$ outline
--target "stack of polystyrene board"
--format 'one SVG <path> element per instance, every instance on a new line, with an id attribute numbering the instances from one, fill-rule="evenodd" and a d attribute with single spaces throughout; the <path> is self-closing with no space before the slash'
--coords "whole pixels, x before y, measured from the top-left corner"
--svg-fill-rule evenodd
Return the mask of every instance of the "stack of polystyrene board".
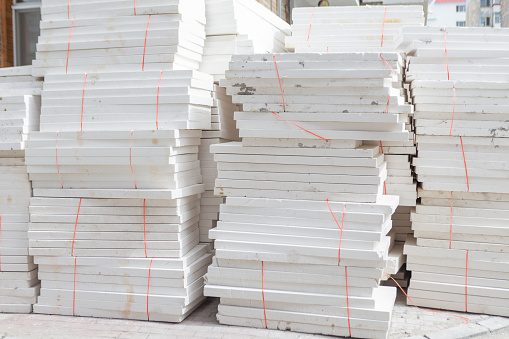
<path id="1" fill-rule="evenodd" d="M 23 158 L 4 158 L 0 150 L 0 181 L 1 185 L 0 192 L 0 312 L 17 313 L 31 313 L 33 305 L 39 292 L 39 282 L 37 278 L 37 267 L 34 263 L 33 257 L 28 254 L 28 228 L 29 218 L 28 207 L 32 189 L 28 179 L 27 170 Z"/>
<path id="2" fill-rule="evenodd" d="M 34 183 L 34 197 L 31 201 L 30 250 L 41 267 L 42 292 L 34 311 L 45 313 L 179 322 L 203 301 L 203 275 L 210 260 L 209 245 L 199 245 L 200 195 L 204 190 L 198 156 L 202 129 L 210 129 L 213 82 L 212 76 L 198 72 L 205 39 L 205 1 L 150 0 L 132 1 L 67 1 L 55 0 L 42 3 L 42 19 L 35 73 L 47 76 L 42 102 L 41 132 L 31 134 L 28 141 L 27 166 Z"/>
<path id="3" fill-rule="evenodd" d="M 201 183 L 200 165 L 198 159 L 198 147 L 200 143 L 201 131 L 147 131 L 61 132 L 57 133 L 51 132 L 32 133 L 27 151 L 27 164 L 34 189 L 56 189 L 60 188 L 71 189 L 180 189 Z"/>
<path id="4" fill-rule="evenodd" d="M 361 52 L 390 52 L 396 50 L 400 28 L 408 26 L 424 26 L 425 20 L 422 6 L 391 6 L 387 7 L 379 6 L 342 6 L 340 7 L 319 7 L 313 8 L 309 7 L 295 8 L 292 13 L 292 35 L 286 38 L 286 47 L 297 52 L 351 52 L 356 51 Z"/>
<path id="5" fill-rule="evenodd" d="M 238 140 L 238 131 L 235 126 L 234 116 L 234 112 L 240 110 L 239 106 L 232 103 L 231 96 L 226 95 L 226 90 L 218 85 L 214 85 L 212 115 L 212 125 L 210 130 L 204 130 L 199 149 L 199 157 L 203 179 L 203 183 L 205 186 L 205 191 L 202 195 L 201 203 L 200 224 L 200 242 L 210 242 L 208 235 L 209 230 L 215 226 L 218 219 L 219 209 L 220 204 L 224 202 L 224 197 L 216 196 L 214 194 L 215 181 L 218 173 L 216 164 L 213 155 L 210 151 L 211 145 L 221 143 Z"/>
<path id="6" fill-rule="evenodd" d="M 3 156 L 24 157 L 25 142 L 30 131 L 38 130 L 39 122 L 42 81 L 31 76 L 32 70 L 30 66 L 6 68 L 0 70 L 0 93 L 1 97 L 0 104 L 0 150 Z"/>
<path id="7" fill-rule="evenodd" d="M 175 199 L 155 199 L 33 198 L 31 202 L 30 245 L 40 267 L 41 295 L 35 308 L 35 312 L 68 315 L 77 314 L 87 316 L 122 318 L 178 322 L 190 313 L 203 299 L 203 276 L 210 261 L 206 244 L 198 246 L 199 194 Z"/>
<path id="8" fill-rule="evenodd" d="M 41 131 L 91 131 L 114 130 L 122 131 L 137 130 L 149 130 L 206 129 L 210 128 L 211 118 L 210 109 L 212 102 L 210 95 L 213 88 L 210 76 L 196 71 L 185 70 L 181 71 L 136 71 L 130 72 L 48 75 L 45 77 L 44 90 L 42 96 Z"/>
<path id="9" fill-rule="evenodd" d="M 407 76 L 415 109 L 416 138 L 418 155 L 413 161 L 420 186 L 420 203 L 412 214 L 412 225 L 416 239 L 408 240 L 405 248 L 408 269 L 413 271 L 408 294 L 417 305 L 429 307 L 508 316 L 509 280 L 507 273 L 507 254 L 509 250 L 509 235 L 507 231 L 509 191 L 506 161 L 509 144 L 506 133 L 509 80 L 505 67 L 509 54 L 504 30 L 446 28 L 447 30 L 427 29 L 403 29 L 404 39 L 402 44 L 413 56 L 408 65 Z M 482 57 L 480 49 L 490 50 L 489 57 Z"/>
<path id="10" fill-rule="evenodd" d="M 35 75 L 56 74 L 64 74 L 68 72 L 91 72 L 144 70 L 199 69 L 205 38 L 205 7 L 204 0 L 188 1 L 174 0 L 164 3 L 157 0 L 133 1 L 73 1 L 55 0 L 43 2 L 41 9 L 42 16 L 41 33 L 37 45 L 36 59 L 33 64 Z"/>
<path id="11" fill-rule="evenodd" d="M 509 57 L 509 31 L 502 29 L 464 27 L 466 28 L 449 27 L 445 29 L 440 27 L 403 27 L 399 48 L 407 52 L 408 58 L 406 77 L 407 83 L 416 80 L 445 80 L 449 71 L 451 81 L 508 81 L 508 75 L 509 67 L 507 61 Z M 482 50 L 478 47 L 482 45 Z"/>
<path id="12" fill-rule="evenodd" d="M 0 210 L 0 312 L 19 313 L 31 313 L 33 305 L 39 292 L 39 282 L 37 278 L 37 267 L 28 252 L 28 229 L 29 217 L 28 208 L 32 190 L 25 163 L 25 143 L 29 132 L 38 129 L 38 125 L 40 110 L 40 95 L 43 83 L 38 79 L 31 76 L 31 67 L 15 67 L 0 69 Z"/>
<path id="13" fill-rule="evenodd" d="M 221 297 L 218 318 L 221 323 L 237 325 L 367 338 L 386 338 L 396 293 L 395 288 L 379 286 L 384 275 L 396 273 L 403 257 L 394 242 L 391 217 L 398 204 L 398 196 L 383 195 L 383 183 L 386 178 L 386 162 L 378 144 L 366 145 L 360 140 L 408 140 L 405 124 L 412 107 L 406 104 L 393 84 L 402 66 L 400 56 L 394 53 L 384 56 L 394 72 L 380 58 L 378 53 L 318 54 L 234 55 L 223 83 L 235 103 L 242 104 L 244 111 L 234 113 L 242 142 L 221 143 L 211 146 L 218 166 L 215 194 L 228 197 L 221 208 L 217 227 L 210 231 L 210 237 L 214 240 L 216 255 L 206 277 L 205 295 Z M 387 112 L 387 100 L 391 98 Z"/>
<path id="14" fill-rule="evenodd" d="M 228 69 L 228 64 L 232 54 L 269 53 L 278 53 L 286 51 L 283 41 L 290 31 L 290 26 L 283 20 L 262 5 L 254 1 L 244 0 L 206 0 L 206 33 L 207 37 L 205 43 L 203 60 L 200 67 L 201 71 L 214 75 L 215 82 L 224 77 L 224 71 Z"/>

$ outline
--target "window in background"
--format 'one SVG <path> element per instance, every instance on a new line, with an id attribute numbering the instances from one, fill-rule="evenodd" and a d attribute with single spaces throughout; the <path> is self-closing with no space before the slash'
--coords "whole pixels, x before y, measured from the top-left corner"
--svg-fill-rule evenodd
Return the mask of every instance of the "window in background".
<path id="1" fill-rule="evenodd" d="M 456 8 L 456 12 L 465 12 L 466 10 L 466 5 L 457 5 Z"/>
<path id="2" fill-rule="evenodd" d="M 494 16 L 494 23 L 496 24 L 500 24 L 500 13 L 495 13 Z"/>
<path id="3" fill-rule="evenodd" d="M 488 27 L 492 26 L 490 24 L 490 17 L 482 17 L 481 20 L 481 27 Z"/>
<path id="4" fill-rule="evenodd" d="M 35 60 L 36 45 L 40 30 L 41 12 L 40 14 L 41 0 L 15 0 L 12 5 L 13 15 L 13 21 L 14 61 L 16 66 L 31 65 L 34 58 Z"/>
<path id="5" fill-rule="evenodd" d="M 459 27 L 464 27 L 466 26 L 466 22 L 464 21 L 456 21 L 456 26 Z"/>
<path id="6" fill-rule="evenodd" d="M 480 3 L 480 7 L 490 7 L 491 5 L 491 0 L 481 0 Z"/>

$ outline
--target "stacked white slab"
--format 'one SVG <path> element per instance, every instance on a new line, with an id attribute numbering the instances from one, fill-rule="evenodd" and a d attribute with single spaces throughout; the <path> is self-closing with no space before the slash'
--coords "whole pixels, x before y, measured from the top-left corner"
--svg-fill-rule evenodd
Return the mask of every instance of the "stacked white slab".
<path id="1" fill-rule="evenodd" d="M 214 85 L 212 115 L 212 123 L 210 131 L 204 129 L 199 150 L 199 157 L 203 179 L 203 183 L 205 186 L 205 191 L 202 195 L 201 203 L 200 222 L 200 242 L 207 242 L 211 241 L 208 235 L 210 229 L 216 226 L 218 218 L 220 204 L 224 202 L 224 197 L 216 196 L 214 194 L 215 181 L 218 175 L 217 166 L 214 160 L 214 157 L 210 150 L 211 145 L 221 143 L 238 140 L 238 131 L 235 126 L 234 116 L 234 112 L 240 110 L 239 106 L 232 103 L 231 96 L 226 95 L 226 90 L 218 85 Z"/>
<path id="2" fill-rule="evenodd" d="M 386 163 L 378 145 L 364 145 L 359 139 L 378 140 L 382 137 L 393 141 L 409 139 L 404 127 L 406 119 L 412 108 L 399 97 L 400 91 L 392 87 L 402 66 L 400 57 L 397 53 L 386 54 L 386 60 L 394 69 L 394 75 L 377 54 L 273 54 L 234 56 L 223 83 L 235 103 L 242 104 L 245 111 L 234 114 L 242 141 L 218 144 L 211 147 L 219 167 L 215 193 L 228 197 L 221 207 L 220 219 L 210 235 L 215 242 L 216 258 L 207 275 L 206 295 L 221 297 L 218 318 L 221 323 L 228 324 L 347 336 L 370 338 L 386 338 L 396 293 L 395 288 L 378 286 L 385 273 L 396 273 L 400 255 L 388 255 L 395 243 L 389 233 L 392 226 L 391 217 L 398 205 L 398 197 L 383 195 L 383 183 L 386 178 Z M 280 88 L 284 92 L 285 112 Z M 391 95 L 388 113 L 386 102 Z"/>
<path id="3" fill-rule="evenodd" d="M 424 26 L 424 15 L 422 6 L 358 7 L 342 7 L 329 8 L 296 8 L 293 13 L 292 36 L 286 39 L 287 47 L 292 48 L 297 52 L 336 52 L 340 51 L 379 52 L 395 52 L 400 31 L 403 26 Z M 417 190 L 411 167 L 411 159 L 415 152 L 414 134 L 412 116 L 406 122 L 406 128 L 409 132 L 409 138 L 404 141 L 386 141 L 382 139 L 369 143 L 374 145 L 380 143 L 387 162 L 387 179 L 384 185 L 384 193 L 391 195 L 400 195 L 400 208 L 396 211 L 395 216 L 406 217 L 407 221 L 404 229 L 399 227 L 396 231 L 397 240 L 404 241 L 410 230 L 410 216 L 408 207 L 415 206 L 417 198 Z M 401 95 L 406 98 L 406 91 L 400 77 L 393 87 L 401 89 Z M 385 59 L 384 54 L 379 57 Z"/>
<path id="4" fill-rule="evenodd" d="M 128 189 L 132 188 L 166 190 L 181 189 L 201 183 L 200 165 L 198 159 L 198 147 L 200 143 L 201 131 L 166 131 L 87 132 L 61 132 L 57 133 L 45 132 L 35 133 L 31 135 L 27 151 L 27 164 L 34 189 Z"/>
<path id="5" fill-rule="evenodd" d="M 48 0 L 43 2 L 41 30 L 34 73 L 46 75 L 42 104 L 41 132 L 31 134 L 27 154 L 29 172 L 34 181 L 34 197 L 31 201 L 30 250 L 41 267 L 41 296 L 34 310 L 40 313 L 178 322 L 182 320 L 203 301 L 203 275 L 211 259 L 209 245 L 199 245 L 200 194 L 204 191 L 198 156 L 202 129 L 210 129 L 213 82 L 212 76 L 198 72 L 205 39 L 205 1 L 150 0 L 130 1 L 74 1 Z"/>
<path id="6" fill-rule="evenodd" d="M 409 56 L 407 64 L 406 78 L 407 82 L 415 80 L 442 80 L 447 79 L 447 73 L 449 69 L 450 80 L 461 81 L 509 81 L 507 60 L 509 56 L 509 31 L 502 29 L 463 27 L 449 27 L 445 29 L 438 27 L 403 27 L 400 42 L 400 49 L 406 51 Z"/>
<path id="7" fill-rule="evenodd" d="M 177 322 L 183 320 L 203 299 L 203 276 L 210 261 L 207 245 L 198 245 L 199 194 L 175 199 L 103 199 L 85 198 L 81 199 L 33 198 L 31 204 L 30 244 L 40 268 L 39 274 L 42 282 L 41 295 L 34 310 L 40 313 L 122 318 Z"/>
<path id="8" fill-rule="evenodd" d="M 39 292 L 39 282 L 37 278 L 37 267 L 28 252 L 28 231 L 29 215 L 28 210 L 32 189 L 28 176 L 25 161 L 25 143 L 28 133 L 38 128 L 38 123 L 40 111 L 40 96 L 42 85 L 41 80 L 31 77 L 31 67 L 5 68 L 0 70 L 0 181 L 0 312 L 17 313 L 31 313 L 33 305 Z"/>
<path id="9" fill-rule="evenodd" d="M 200 70 L 214 76 L 214 80 L 218 81 L 224 77 L 224 73 L 228 68 L 228 64 L 233 54 L 270 53 L 280 53 L 286 51 L 284 44 L 284 39 L 290 32 L 290 26 L 280 18 L 258 2 L 246 0 L 206 0 L 206 15 L 207 19 L 206 28 L 206 37 L 203 59 Z"/>
<path id="10" fill-rule="evenodd" d="M 2 153 L 2 157 L 24 157 L 25 142 L 30 131 L 38 130 L 39 122 L 42 80 L 31 76 L 32 70 L 30 66 L 19 67 L 5 68 L 0 70 L 0 93 L 1 97 L 0 104 L 0 150 Z"/>
<path id="11" fill-rule="evenodd" d="M 45 76 L 44 90 L 42 95 L 41 132 L 72 131 L 110 131 L 149 130 L 210 129 L 211 119 L 210 108 L 213 103 L 209 93 L 213 90 L 211 76 L 195 71 L 183 70 L 181 71 L 137 71 L 127 72 L 50 75 Z"/>
<path id="12" fill-rule="evenodd" d="M 188 1 L 176 0 L 167 1 L 151 0 L 125 1 L 121 0 L 103 1 L 87 1 L 45 0 L 42 4 L 41 34 L 38 41 L 33 73 L 37 75 L 91 72 L 146 70 L 198 69 L 202 57 L 205 38 L 205 0 Z"/>
<path id="13" fill-rule="evenodd" d="M 509 54 L 506 31 L 500 30 L 466 28 L 461 30 L 452 28 L 444 30 L 427 28 L 422 30 L 404 29 L 404 38 L 416 41 L 404 42 L 412 56 L 408 65 L 407 77 L 416 111 L 415 116 L 418 157 L 413 160 L 421 188 L 418 193 L 421 201 L 412 215 L 412 223 L 416 239 L 407 243 L 405 250 L 408 258 L 407 267 L 413 272 L 408 294 L 417 305 L 436 308 L 509 316 L 509 280 L 506 255 L 509 251 L 509 235 L 507 228 L 509 213 L 506 205 L 509 200 L 507 161 L 508 143 L 506 128 L 507 120 L 509 79 L 506 67 Z M 479 50 L 491 50 L 483 58 Z"/>
<path id="14" fill-rule="evenodd" d="M 360 6 L 320 7 L 313 8 L 309 7 L 295 8 L 292 13 L 292 35 L 286 38 L 286 47 L 298 53 L 303 52 L 392 52 L 396 50 L 400 28 L 408 26 L 423 26 L 425 22 L 423 6 L 395 6 Z"/>

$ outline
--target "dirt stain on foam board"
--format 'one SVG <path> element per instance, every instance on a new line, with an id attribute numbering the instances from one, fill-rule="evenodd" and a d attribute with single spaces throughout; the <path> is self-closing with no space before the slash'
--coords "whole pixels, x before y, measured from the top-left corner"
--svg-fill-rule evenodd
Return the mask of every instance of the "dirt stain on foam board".
<path id="1" fill-rule="evenodd" d="M 128 279 L 124 278 L 123 280 L 123 284 L 128 286 L 128 288 L 126 292 L 128 293 L 128 297 L 124 308 L 121 312 L 121 313 L 124 318 L 128 318 L 131 312 L 132 307 L 134 303 L 134 297 L 133 292 L 134 294 L 134 289 L 132 285 L 130 284 Z"/>

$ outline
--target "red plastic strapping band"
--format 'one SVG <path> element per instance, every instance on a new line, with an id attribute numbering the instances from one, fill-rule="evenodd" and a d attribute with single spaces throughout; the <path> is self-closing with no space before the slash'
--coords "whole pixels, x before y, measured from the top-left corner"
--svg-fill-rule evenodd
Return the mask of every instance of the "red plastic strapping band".
<path id="1" fill-rule="evenodd" d="M 262 296 L 264 312 L 265 327 L 268 328 L 267 324 L 266 309 L 265 305 L 264 290 L 264 261 L 261 261 L 262 265 Z"/>
<path id="2" fill-rule="evenodd" d="M 75 314 L 75 303 L 76 297 L 75 299 L 76 291 L 76 273 L 77 261 L 77 257 L 75 257 L 74 268 L 74 278 L 73 295 L 73 317 Z"/>
<path id="3" fill-rule="evenodd" d="M 448 58 L 447 48 L 446 31 L 444 27 L 444 42 L 445 56 L 446 60 L 447 74 L 447 80 L 450 80 L 450 75 L 449 71 Z"/>
<path id="4" fill-rule="evenodd" d="M 315 10 L 315 8 L 313 8 L 311 16 L 310 24 L 307 38 L 307 41 L 309 41 L 311 29 L 313 19 Z"/>
<path id="5" fill-rule="evenodd" d="M 384 181 L 384 195 L 387 195 L 386 186 L 386 181 Z"/>
<path id="6" fill-rule="evenodd" d="M 468 260 L 469 252 L 467 249 L 466 253 L 466 257 L 465 272 L 465 312 L 468 312 L 468 306 L 467 308 L 468 300 Z"/>
<path id="7" fill-rule="evenodd" d="M 383 145 L 381 139 L 380 141 L 380 146 L 382 154 L 384 154 Z"/>
<path id="8" fill-rule="evenodd" d="M 146 217 L 146 199 L 144 199 L 143 202 L 143 216 L 144 234 L 144 242 L 145 252 L 145 256 L 148 257 L 147 254 L 147 250 L 146 233 L 146 221 L 145 223 Z"/>
<path id="9" fill-rule="evenodd" d="M 79 215 L 82 199 L 81 197 L 80 199 L 77 214 L 75 223 L 75 227 L 73 237 L 71 253 L 71 256 L 74 256 L 73 251 L 74 251 L 74 247 L 76 234 L 78 221 Z"/>
<path id="10" fill-rule="evenodd" d="M 450 131 L 449 136 L 453 135 L 452 134 L 453 125 L 455 112 L 456 100 L 455 86 L 453 84 L 452 90 L 453 88 L 453 109 L 451 123 Z"/>
<path id="11" fill-rule="evenodd" d="M 450 313 L 440 311 L 436 310 L 430 310 L 421 308 L 416 305 L 401 286 L 400 285 L 393 277 L 388 274 L 385 273 L 386 276 L 394 282 L 412 304 L 414 306 L 418 309 L 426 312 L 439 313 L 447 315 L 466 320 L 464 323 L 460 324 L 460 326 L 466 325 L 470 322 L 469 318 Z"/>
<path id="12" fill-rule="evenodd" d="M 63 183 L 60 175 L 58 161 L 58 140 L 59 132 L 56 132 L 56 145 L 55 149 L 56 153 L 56 165 L 57 171 L 61 185 L 62 190 L 63 188 Z"/>
<path id="13" fill-rule="evenodd" d="M 384 39 L 383 40 L 384 34 L 385 19 L 386 17 L 387 7 L 385 7 L 384 14 L 383 24 L 382 29 L 381 44 L 381 47 L 383 47 L 383 43 Z"/>
<path id="14" fill-rule="evenodd" d="M 452 247 L 452 235 L 453 217 L 453 193 L 451 190 L 451 198 L 450 217 L 450 234 L 449 249 L 453 248 Z"/>
<path id="15" fill-rule="evenodd" d="M 282 87 L 281 81 L 279 73 L 275 56 L 275 53 L 273 56 L 275 65 L 276 73 L 277 71 L 278 80 L 281 92 L 283 104 L 283 111 L 286 112 L 286 109 L 284 97 L 284 93 Z"/>
<path id="16" fill-rule="evenodd" d="M 389 68 L 391 71 L 391 76 L 395 75 L 394 74 L 394 70 L 390 65 L 383 57 L 381 53 L 379 55 L 380 57 L 383 61 Z"/>
<path id="17" fill-rule="evenodd" d="M 147 23 L 145 38 L 144 47 L 143 56 L 142 71 L 144 71 L 145 57 L 146 51 L 146 47 L 148 32 L 149 25 L 151 17 L 151 15 L 149 15 Z"/>
<path id="18" fill-rule="evenodd" d="M 463 141 L 462 142 L 462 137 L 460 137 L 461 146 L 462 150 L 464 163 L 466 176 L 467 192 L 469 192 L 469 182 L 467 166 L 464 150 Z"/>
<path id="19" fill-rule="evenodd" d="M 85 73 L 85 78 L 83 88 L 82 100 L 81 115 L 81 131 L 83 131 L 83 120 L 84 104 L 85 88 L 87 80 L 87 73 Z"/>
<path id="20" fill-rule="evenodd" d="M 67 7 L 68 21 L 70 18 L 70 0 L 68 0 L 67 3 Z"/>
<path id="21" fill-rule="evenodd" d="M 73 27 L 74 25 L 74 18 L 71 23 L 70 34 L 69 33 L 68 47 L 67 52 L 66 69 L 66 75 L 68 72 L 68 65 L 69 61 L 70 47 L 71 40 Z"/>
<path id="22" fill-rule="evenodd" d="M 132 144 L 133 134 L 133 130 L 131 130 L 130 148 L 129 156 L 130 166 L 133 178 L 135 189 L 137 189 L 137 185 L 136 183 L 134 171 L 132 165 Z"/>
<path id="23" fill-rule="evenodd" d="M 136 0 L 134 0 L 134 15 L 136 16 L 137 15 L 136 12 Z"/>
<path id="24" fill-rule="evenodd" d="M 347 266 L 345 266 L 345 276 L 346 294 L 347 310 L 348 322 L 349 336 L 352 337 L 350 321 L 349 297 L 348 294 L 348 281 Z"/>
<path id="25" fill-rule="evenodd" d="M 1 248 L 1 227 L 2 219 L 2 215 L 0 215 L 0 250 Z M 0 256 L 0 273 L 2 269 L 1 268 L 1 253 Z"/>
<path id="26" fill-rule="evenodd" d="M 309 133 L 323 140 L 329 141 L 331 139 L 327 139 L 320 136 L 298 125 L 284 118 L 278 114 L 274 112 L 271 112 L 275 115 L 282 120 L 283 120 L 299 128 L 304 131 Z"/>
<path id="27" fill-rule="evenodd" d="M 326 200 L 329 210 L 331 213 L 339 229 L 341 230 L 340 235 L 338 250 L 338 267 L 341 261 L 341 249 L 343 230 L 344 223 L 346 208 L 346 204 L 344 205 L 341 227 L 339 224 L 330 206 L 329 201 L 327 198 Z"/>
<path id="28" fill-rule="evenodd" d="M 163 70 L 161 70 L 160 77 L 158 85 L 157 94 L 157 100 L 156 117 L 156 128 L 158 131 L 159 127 L 158 129 L 159 110 L 159 99 L 160 87 L 163 74 Z"/>
<path id="29" fill-rule="evenodd" d="M 152 258 L 150 262 L 148 277 L 147 290 L 147 320 L 150 320 L 149 311 L 149 295 L 150 285 L 151 269 L 153 258 Z"/>
<path id="30" fill-rule="evenodd" d="M 387 101 L 386 108 L 385 114 L 386 113 L 390 112 L 389 111 L 390 97 L 390 95 Z"/>

